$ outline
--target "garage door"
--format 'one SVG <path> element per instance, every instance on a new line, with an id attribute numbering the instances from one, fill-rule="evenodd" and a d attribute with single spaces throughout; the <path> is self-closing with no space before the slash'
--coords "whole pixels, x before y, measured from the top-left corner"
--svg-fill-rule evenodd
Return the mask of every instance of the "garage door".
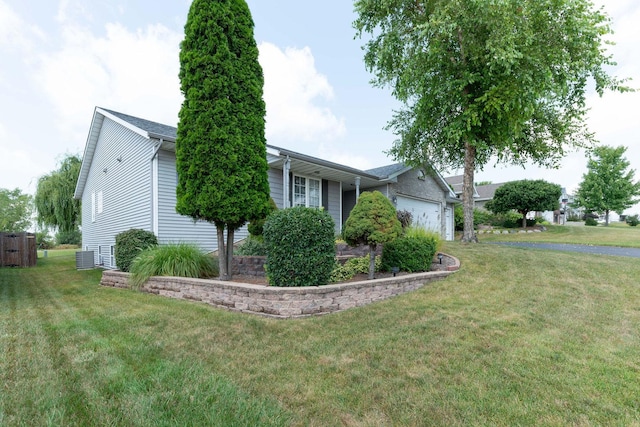
<path id="1" fill-rule="evenodd" d="M 405 210 L 410 212 L 413 217 L 413 225 L 420 226 L 426 229 L 435 231 L 441 234 L 441 212 L 439 204 L 431 202 L 398 196 L 397 199 L 397 210 Z"/>

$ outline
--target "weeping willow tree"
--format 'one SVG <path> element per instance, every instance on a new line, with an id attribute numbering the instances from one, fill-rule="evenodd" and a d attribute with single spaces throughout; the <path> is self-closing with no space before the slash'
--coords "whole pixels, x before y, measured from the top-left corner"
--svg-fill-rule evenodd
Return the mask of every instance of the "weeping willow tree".
<path id="1" fill-rule="evenodd" d="M 39 178 L 34 201 L 37 214 L 36 218 L 38 225 L 53 228 L 63 233 L 69 233 L 79 230 L 81 214 L 80 200 L 74 199 L 74 193 L 82 161 L 78 155 L 69 155 L 61 161 L 59 168 Z"/>

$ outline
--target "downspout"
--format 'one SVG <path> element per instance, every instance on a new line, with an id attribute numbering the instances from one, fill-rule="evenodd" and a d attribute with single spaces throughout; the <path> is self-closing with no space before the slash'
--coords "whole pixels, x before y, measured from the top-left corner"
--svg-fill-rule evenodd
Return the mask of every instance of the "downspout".
<path id="1" fill-rule="evenodd" d="M 158 205 L 157 201 L 158 195 L 158 153 L 163 143 L 163 139 L 159 139 L 158 143 L 154 144 L 152 155 L 150 159 L 151 165 L 151 229 L 156 236 L 159 237 Z"/>

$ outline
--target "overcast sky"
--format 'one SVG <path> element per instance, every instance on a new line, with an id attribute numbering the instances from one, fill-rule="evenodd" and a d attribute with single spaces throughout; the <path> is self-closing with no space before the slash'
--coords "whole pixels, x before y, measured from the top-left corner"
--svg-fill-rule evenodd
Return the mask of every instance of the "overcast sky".
<path id="1" fill-rule="evenodd" d="M 143 0 L 60 0 L 56 1 L 0 0 L 0 188 L 19 188 L 32 193 L 38 177 L 56 168 L 57 161 L 67 153 L 82 154 L 94 108 L 99 106 L 175 126 L 182 98 L 178 78 L 178 53 L 190 0 L 157 1 Z M 388 91 L 371 87 L 362 59 L 362 40 L 354 39 L 352 2 L 345 0 L 327 0 L 323 2 L 249 0 L 265 78 L 265 99 L 267 106 L 267 138 L 269 143 L 359 168 L 372 168 L 393 162 L 384 154 L 396 137 L 383 129 L 397 104 Z M 640 93 L 589 95 L 590 117 L 588 124 L 602 144 L 628 146 L 627 157 L 640 180 Z M 637 0 L 609 0 L 605 9 L 613 20 L 615 46 L 610 48 L 619 66 L 610 71 L 617 76 L 634 78 L 630 85 L 640 87 L 640 4 Z M 500 182 L 517 179 L 545 179 L 575 191 L 586 169 L 585 153 L 574 153 L 567 156 L 560 170 L 550 170 L 488 165 L 476 175 L 476 181 L 485 180 Z M 637 205 L 631 212 L 640 212 Z"/>

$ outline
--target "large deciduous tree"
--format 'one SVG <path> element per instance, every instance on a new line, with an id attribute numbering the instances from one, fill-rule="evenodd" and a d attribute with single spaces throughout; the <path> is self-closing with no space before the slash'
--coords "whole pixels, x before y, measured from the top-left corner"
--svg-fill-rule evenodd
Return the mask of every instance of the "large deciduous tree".
<path id="1" fill-rule="evenodd" d="M 635 170 L 629 169 L 630 163 L 624 156 L 627 147 L 621 146 L 617 147 L 602 146 L 594 148 L 590 155 L 587 165 L 587 173 L 583 175 L 583 179 L 576 194 L 576 201 L 578 205 L 584 207 L 587 211 L 605 213 L 605 225 L 609 225 L 609 213 L 613 211 L 621 214 L 625 209 L 629 208 L 640 201 L 636 197 L 640 196 L 640 181 L 634 181 Z"/>
<path id="2" fill-rule="evenodd" d="M 396 210 L 387 197 L 378 191 L 372 192 L 364 192 L 360 195 L 357 203 L 352 210 L 343 227 L 342 235 L 345 241 L 350 245 L 355 246 L 360 244 L 364 244 L 369 246 L 370 257 L 368 278 L 373 280 L 375 269 L 375 253 L 377 245 L 387 243 L 400 236 L 403 231 L 402 226 L 396 215 Z"/>
<path id="3" fill-rule="evenodd" d="M 31 216 L 33 209 L 32 199 L 31 195 L 22 193 L 18 188 L 11 190 L 0 188 L 0 231 L 7 232 L 22 232 L 27 230 L 31 224 Z"/>
<path id="4" fill-rule="evenodd" d="M 59 168 L 39 178 L 35 195 L 34 202 L 37 213 L 37 221 L 40 226 L 52 227 L 63 233 L 71 233 L 79 230 L 81 215 L 81 202 L 73 197 L 79 174 L 82 161 L 78 155 L 67 155 L 60 164 Z"/>
<path id="5" fill-rule="evenodd" d="M 381 87 L 391 86 L 394 95 L 403 105 L 387 125 L 400 137 L 390 149 L 395 158 L 416 165 L 429 162 L 443 169 L 464 167 L 463 195 L 464 217 L 463 241 L 477 241 L 473 226 L 473 183 L 475 169 L 482 169 L 492 158 L 499 162 L 522 165 L 529 161 L 548 167 L 556 166 L 567 148 L 590 146 L 594 140 L 585 125 L 585 93 L 590 76 L 595 80 L 595 89 L 601 94 L 606 89 L 626 90 L 621 81 L 608 75 L 603 69 L 614 62 L 603 50 L 604 37 L 610 33 L 609 19 L 588 0 L 355 0 L 355 9 L 358 16 L 354 23 L 359 36 L 369 32 L 372 38 L 365 45 L 365 66 L 374 74 L 373 85 Z"/>
<path id="6" fill-rule="evenodd" d="M 495 213 L 503 213 L 514 210 L 522 214 L 522 227 L 526 229 L 526 217 L 529 212 L 534 212 L 553 211 L 558 209 L 562 190 L 560 186 L 543 180 L 522 180 L 509 182 L 496 189 L 493 199 L 486 204 L 486 208 Z"/>
<path id="7" fill-rule="evenodd" d="M 212 222 L 216 225 L 221 279 L 230 280 L 234 232 L 250 220 L 264 217 L 268 211 L 269 191 L 267 172 L 265 129 L 265 104 L 263 100 L 263 72 L 258 60 L 258 51 L 253 32 L 254 23 L 245 0 L 193 0 L 185 27 L 185 37 L 181 45 L 179 74 L 184 101 L 180 110 L 176 146 L 178 178 L 176 211 L 195 219 Z"/>

